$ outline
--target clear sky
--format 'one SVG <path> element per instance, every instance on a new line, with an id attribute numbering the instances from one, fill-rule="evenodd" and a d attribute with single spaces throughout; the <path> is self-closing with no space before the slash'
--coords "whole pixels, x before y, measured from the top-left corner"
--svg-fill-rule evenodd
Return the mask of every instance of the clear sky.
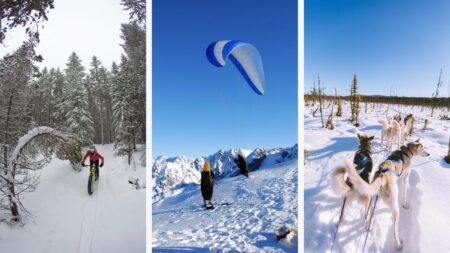
<path id="1" fill-rule="evenodd" d="M 153 156 L 163 155 L 167 156 L 186 155 L 193 157 L 211 154 L 219 150 L 240 147 L 251 149 L 258 147 L 270 148 L 291 146 L 297 142 L 297 3 L 293 0 L 288 1 L 266 0 L 251 1 L 231 0 L 216 1 L 210 0 L 153 0 Z M 263 63 L 266 80 L 266 95 L 260 96 L 255 94 L 231 62 L 223 68 L 216 68 L 208 62 L 205 53 L 207 46 L 216 40 L 236 39 L 252 44 L 259 50 Z"/>
<path id="2" fill-rule="evenodd" d="M 443 67 L 443 79 L 444 83 L 440 93 L 444 96 L 448 96 L 448 86 L 450 82 L 450 1 L 440 0 L 431 1 L 423 0 L 321 0 L 305 0 L 305 90 L 309 91 L 312 86 L 314 76 L 320 75 L 326 87 L 328 93 L 334 93 L 334 87 L 341 94 L 349 94 L 349 86 L 352 80 L 353 74 L 357 74 L 361 94 L 372 94 L 389 95 L 392 86 L 392 93 L 401 96 L 431 96 L 435 89 L 441 67 Z"/>
<path id="3" fill-rule="evenodd" d="M 120 39 L 120 24 L 129 22 L 129 15 L 120 4 L 120 0 L 54 0 L 55 8 L 50 10 L 48 17 L 48 21 L 43 21 L 44 28 L 40 30 L 40 42 L 37 47 L 37 52 L 43 56 L 45 60 L 38 66 L 57 67 L 64 69 L 67 60 L 73 50 L 78 54 L 82 61 L 84 66 L 88 68 L 93 55 L 97 56 L 108 69 L 113 61 L 120 62 L 120 56 L 123 51 L 120 45 L 124 42 Z M 5 46 L 0 45 L 0 57 L 17 49 L 27 37 L 23 29 L 17 28 L 7 33 L 6 37 Z"/>

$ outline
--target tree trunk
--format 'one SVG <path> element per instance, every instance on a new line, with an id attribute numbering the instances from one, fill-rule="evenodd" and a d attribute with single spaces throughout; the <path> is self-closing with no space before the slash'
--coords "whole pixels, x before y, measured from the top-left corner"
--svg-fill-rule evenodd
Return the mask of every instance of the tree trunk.
<path id="1" fill-rule="evenodd" d="M 8 186 L 9 192 L 8 198 L 10 203 L 10 210 L 13 217 L 13 219 L 11 219 L 15 222 L 19 222 L 20 221 L 20 217 L 17 204 L 14 200 L 15 196 L 15 188 L 13 183 L 12 182 L 8 182 Z"/>

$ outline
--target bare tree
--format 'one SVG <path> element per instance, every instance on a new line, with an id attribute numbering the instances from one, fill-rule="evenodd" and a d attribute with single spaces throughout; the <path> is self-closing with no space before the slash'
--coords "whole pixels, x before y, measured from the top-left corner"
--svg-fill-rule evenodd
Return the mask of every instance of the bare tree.
<path id="1" fill-rule="evenodd" d="M 8 200 L 2 202 L 1 209 L 9 209 L 11 213 L 11 221 L 16 222 L 20 222 L 21 220 L 20 210 L 27 212 L 26 208 L 22 205 L 20 196 L 24 192 L 34 191 L 40 179 L 31 173 L 41 168 L 50 161 L 50 157 L 45 155 L 43 159 L 37 159 L 31 154 L 37 150 L 32 144 L 36 139 L 40 139 L 41 143 L 45 143 L 47 146 L 54 141 L 64 144 L 69 143 L 73 143 L 73 136 L 61 132 L 49 127 L 38 127 L 31 130 L 20 138 L 17 141 L 12 151 L 5 160 L 6 166 L 4 169 L 4 173 L 0 174 L 0 199 L 6 198 Z M 81 148 L 75 152 L 80 154 Z M 74 164 L 75 160 L 70 162 Z M 79 167 L 78 160 L 76 163 Z"/>
<path id="2" fill-rule="evenodd" d="M 436 85 L 436 91 L 433 93 L 432 98 L 433 96 L 434 100 L 438 100 L 437 99 L 439 95 L 439 89 L 442 85 L 443 82 L 441 81 L 443 70 L 442 68 L 441 68 L 437 84 Z M 434 111 L 436 107 L 436 102 L 433 102 L 432 105 L 431 117 L 433 117 Z"/>

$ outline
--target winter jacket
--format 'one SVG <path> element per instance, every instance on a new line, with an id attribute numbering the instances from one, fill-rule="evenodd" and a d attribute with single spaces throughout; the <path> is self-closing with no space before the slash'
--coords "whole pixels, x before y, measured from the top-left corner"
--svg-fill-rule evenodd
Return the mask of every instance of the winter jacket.
<path id="1" fill-rule="evenodd" d="M 214 173 L 209 171 L 202 171 L 201 176 L 201 188 L 202 196 L 204 200 L 210 200 L 212 199 L 214 183 Z"/>
<path id="2" fill-rule="evenodd" d="M 83 157 L 81 163 L 84 163 L 88 156 L 90 159 L 90 161 L 97 161 L 101 160 L 101 164 L 104 164 L 104 157 L 99 154 L 95 148 L 93 153 L 88 150 Z"/>
<path id="3" fill-rule="evenodd" d="M 239 167 L 241 174 L 246 175 L 244 176 L 248 177 L 248 167 L 247 163 L 245 159 L 242 155 L 239 154 L 237 159 L 234 160 L 238 167 Z"/>

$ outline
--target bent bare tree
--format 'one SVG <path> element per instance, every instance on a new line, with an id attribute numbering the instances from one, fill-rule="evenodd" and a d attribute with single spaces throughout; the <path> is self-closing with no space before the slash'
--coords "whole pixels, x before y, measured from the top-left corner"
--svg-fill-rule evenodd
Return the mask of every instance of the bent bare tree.
<path id="1" fill-rule="evenodd" d="M 33 191 L 39 182 L 39 177 L 32 173 L 39 169 L 49 162 L 53 151 L 60 149 L 65 150 L 72 150 L 73 154 L 67 157 L 73 157 L 72 166 L 78 166 L 78 159 L 81 154 L 78 142 L 74 136 L 54 129 L 49 127 L 36 127 L 20 138 L 18 140 L 11 154 L 4 161 L 7 165 L 0 174 L 0 191 L 1 209 L 10 211 L 12 222 L 21 222 L 21 211 L 28 212 L 21 202 L 20 197 L 23 192 L 28 192 Z M 79 147 L 77 148 L 71 148 L 69 147 Z M 39 159 L 38 157 L 44 157 Z"/>

